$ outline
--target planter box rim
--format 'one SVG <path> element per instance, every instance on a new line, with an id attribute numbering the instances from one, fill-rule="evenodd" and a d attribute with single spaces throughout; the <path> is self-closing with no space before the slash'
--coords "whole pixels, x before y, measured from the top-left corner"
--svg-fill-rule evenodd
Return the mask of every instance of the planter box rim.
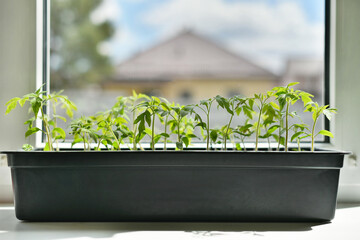
<path id="1" fill-rule="evenodd" d="M 330 151 L 308 152 L 267 152 L 263 151 L 259 152 L 219 151 L 199 151 L 194 151 L 66 151 L 54 152 L 32 151 L 6 151 L 8 159 L 8 166 L 15 168 L 30 168 L 37 167 L 50 168 L 63 167 L 67 168 L 72 167 L 82 168 L 91 167 L 145 167 L 149 168 L 154 167 L 193 167 L 197 168 L 206 167 L 235 168 L 233 167 L 254 168 L 289 168 L 340 169 L 343 165 L 343 157 L 348 152 Z"/>
<path id="2" fill-rule="evenodd" d="M 347 155 L 352 153 L 351 151 L 333 150 L 323 149 L 325 150 L 319 149 L 315 151 L 287 151 L 289 152 L 281 151 L 262 151 L 264 150 L 256 151 L 252 150 L 244 151 L 226 150 L 228 151 L 220 150 L 209 150 L 211 151 L 203 150 L 184 150 L 180 151 L 174 150 L 135 150 L 137 151 L 129 150 L 113 151 L 107 150 L 97 151 L 93 150 L 89 151 L 79 150 L 71 150 L 65 149 L 67 150 L 53 151 L 48 151 L 36 150 L 32 151 L 16 150 L 10 150 L 0 151 L 0 154 L 26 153 L 48 154 L 71 153 L 88 153 L 101 154 L 128 153 L 132 154 L 145 153 L 174 153 L 178 154 L 195 153 L 218 154 L 277 154 L 334 154 L 342 154 Z"/>

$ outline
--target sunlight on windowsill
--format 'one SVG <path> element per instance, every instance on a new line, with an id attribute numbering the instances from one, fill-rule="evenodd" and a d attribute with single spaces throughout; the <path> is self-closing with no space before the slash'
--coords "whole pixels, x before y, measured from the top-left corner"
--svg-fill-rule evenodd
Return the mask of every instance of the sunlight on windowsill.
<path id="1" fill-rule="evenodd" d="M 198 222 L 192 223 L 182 222 L 178 223 L 172 222 L 120 222 L 98 223 L 92 222 L 88 223 L 80 222 L 76 223 L 60 222 L 23 222 L 16 219 L 15 214 L 14 207 L 9 205 L 0 205 L 0 239 L 44 240 L 53 239 L 59 240 L 118 239 L 125 240 L 136 239 L 155 239 L 159 240 L 166 239 L 223 239 L 227 240 L 244 239 L 255 239 L 260 237 L 263 239 L 334 239 L 340 239 L 346 237 L 347 240 L 360 239 L 360 233 L 358 230 L 358 224 L 360 221 L 360 204 L 339 204 L 336 213 L 335 218 L 332 222 L 318 223 L 226 223 L 208 223 Z"/>

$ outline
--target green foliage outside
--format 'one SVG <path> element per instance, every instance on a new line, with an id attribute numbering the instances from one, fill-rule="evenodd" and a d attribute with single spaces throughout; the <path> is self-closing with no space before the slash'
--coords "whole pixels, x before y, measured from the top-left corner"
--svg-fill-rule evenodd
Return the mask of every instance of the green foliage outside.
<path id="1" fill-rule="evenodd" d="M 53 89 L 74 88 L 79 87 L 91 83 L 98 83 L 110 76 L 113 71 L 113 67 L 109 57 L 100 53 L 99 48 L 100 44 L 112 37 L 114 33 L 114 26 L 108 21 L 98 24 L 92 22 L 90 16 L 92 12 L 98 7 L 102 0 L 51 0 L 51 41 L 50 51 L 51 57 L 51 85 Z"/>

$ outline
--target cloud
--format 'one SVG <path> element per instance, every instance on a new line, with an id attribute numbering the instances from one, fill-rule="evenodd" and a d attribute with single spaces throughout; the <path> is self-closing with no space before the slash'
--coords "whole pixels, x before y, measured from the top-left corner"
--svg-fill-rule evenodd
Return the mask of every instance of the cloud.
<path id="1" fill-rule="evenodd" d="M 121 62 L 121 61 L 126 59 L 137 51 L 142 50 L 138 48 L 141 47 L 142 43 L 141 42 L 141 37 L 136 35 L 135 33 L 131 31 L 128 27 L 124 25 L 122 28 L 117 29 L 113 38 L 106 44 L 108 55 L 113 57 L 113 61 L 116 63 Z M 112 54 L 115 53 L 117 54 Z"/>
<path id="2" fill-rule="evenodd" d="M 134 3 L 142 3 L 148 0 L 122 0 L 123 2 Z"/>
<path id="3" fill-rule="evenodd" d="M 296 2 L 288 1 L 281 1 L 276 4 L 269 5 L 264 1 L 227 2 L 220 0 L 172 0 L 166 2 L 151 9 L 144 15 L 142 19 L 143 23 L 154 28 L 163 39 L 174 34 L 184 28 L 191 28 L 198 32 L 211 37 L 220 42 L 224 43 L 225 47 L 230 49 L 240 54 L 250 57 L 255 61 L 263 63 L 267 67 L 276 72 L 280 71 L 285 61 L 286 57 L 290 56 L 307 55 L 322 56 L 323 52 L 324 27 L 322 23 L 310 23 L 307 18 L 303 10 Z"/>
<path id="4" fill-rule="evenodd" d="M 116 0 L 104 0 L 99 6 L 98 8 L 97 8 L 91 13 L 90 18 L 93 23 L 98 24 L 99 24 L 106 21 L 115 21 L 121 17 L 121 12 L 122 12 L 120 7 Z"/>
<path id="5" fill-rule="evenodd" d="M 98 52 L 104 55 L 110 56 L 114 62 L 120 61 L 127 57 L 131 54 L 131 49 L 134 49 L 138 43 L 133 33 L 124 25 L 121 25 L 115 29 L 115 34 L 111 39 L 104 41 L 100 42 L 97 47 Z M 119 22 L 123 22 L 123 17 L 121 5 L 118 0 L 103 0 L 103 2 L 91 13 L 90 18 L 92 22 L 96 24 L 100 24 L 105 21 L 111 21 L 117 26 Z M 126 0 L 129 1 L 142 1 L 140 0 Z"/>

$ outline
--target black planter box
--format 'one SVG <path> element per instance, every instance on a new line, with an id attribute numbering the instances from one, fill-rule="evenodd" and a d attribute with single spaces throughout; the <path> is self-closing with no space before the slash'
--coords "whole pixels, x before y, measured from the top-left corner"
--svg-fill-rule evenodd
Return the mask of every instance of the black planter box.
<path id="1" fill-rule="evenodd" d="M 317 152 L 276 152 L 166 151 L 81 152 L 77 151 L 51 152 L 17 152 L 6 152 L 11 169 L 17 219 L 29 221 L 207 221 L 328 221 L 334 218 L 338 186 L 339 173 L 343 163 L 344 152 L 321 151 Z"/>

